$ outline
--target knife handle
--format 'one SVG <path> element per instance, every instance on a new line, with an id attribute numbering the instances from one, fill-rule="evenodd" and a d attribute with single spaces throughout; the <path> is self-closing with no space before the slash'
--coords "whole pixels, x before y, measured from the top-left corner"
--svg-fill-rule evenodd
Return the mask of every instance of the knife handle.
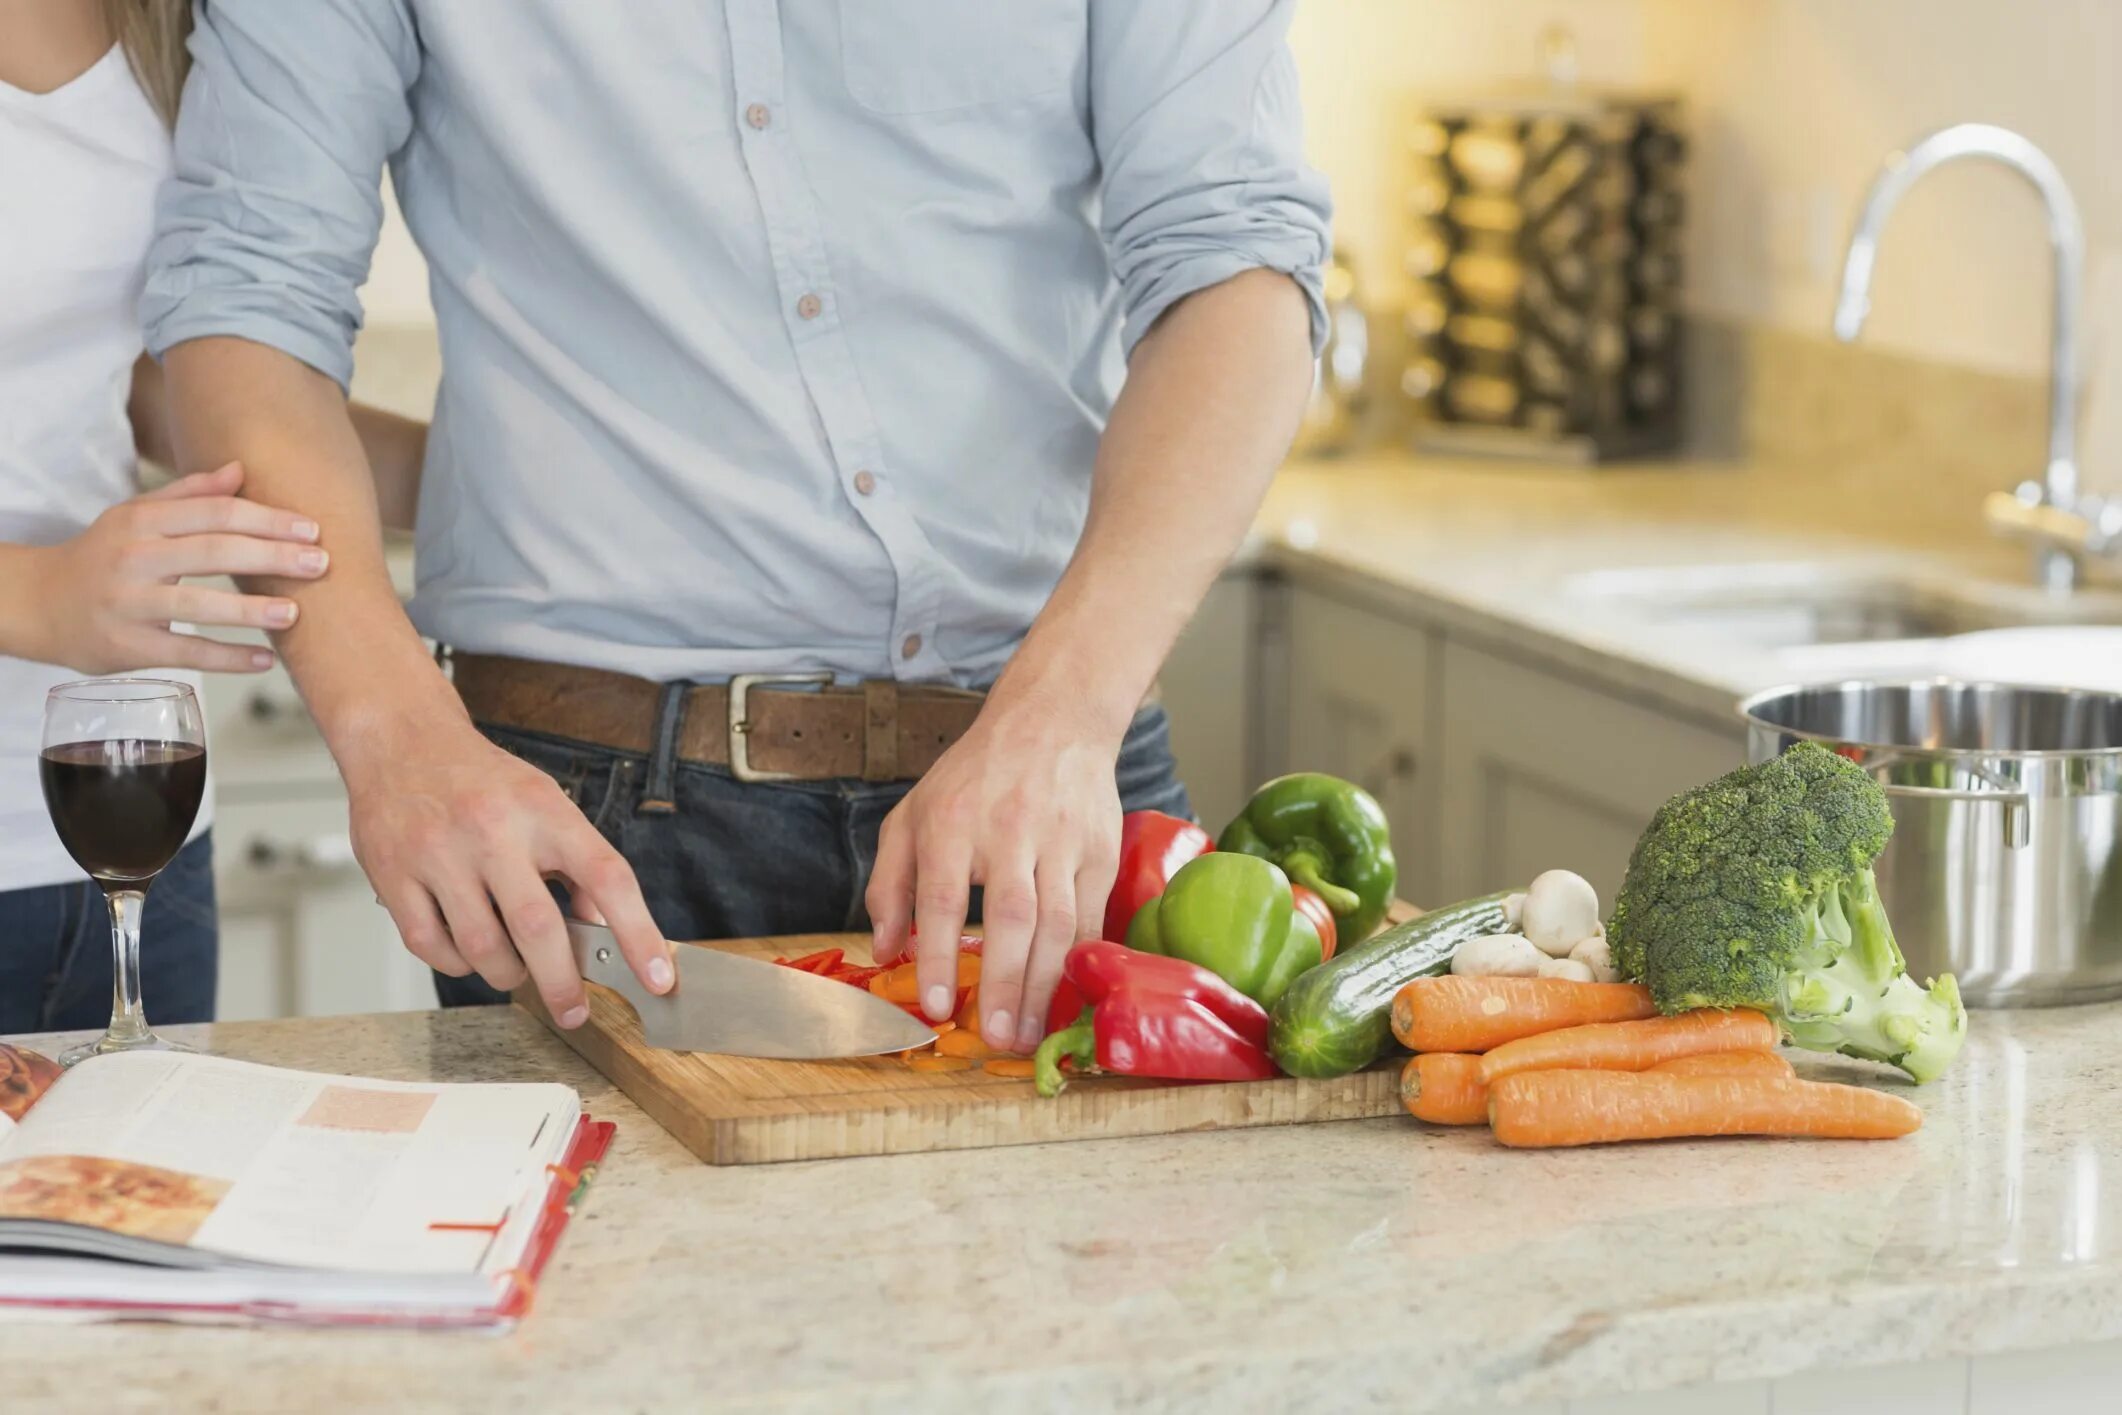
<path id="1" fill-rule="evenodd" d="M 567 925 L 571 947 L 579 974 L 586 981 L 601 984 L 619 993 L 639 1010 L 644 1001 L 658 1000 L 654 994 L 649 993 L 633 972 L 609 929 L 569 919 Z"/>

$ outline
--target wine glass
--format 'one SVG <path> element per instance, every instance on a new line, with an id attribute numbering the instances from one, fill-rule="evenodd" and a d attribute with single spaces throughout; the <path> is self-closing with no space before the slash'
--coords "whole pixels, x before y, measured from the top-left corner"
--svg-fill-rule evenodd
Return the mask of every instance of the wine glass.
<path id="1" fill-rule="evenodd" d="M 192 1050 L 157 1036 L 148 1026 L 142 1006 L 139 965 L 141 915 L 148 886 L 183 846 L 201 806 L 206 775 L 206 751 L 201 711 L 193 689 L 181 683 L 145 678 L 113 678 L 61 684 L 47 693 L 39 774 L 50 818 L 66 851 L 102 888 L 111 914 L 114 957 L 113 1011 L 107 1033 L 60 1056 L 66 1067 L 95 1054 L 132 1050 Z"/>

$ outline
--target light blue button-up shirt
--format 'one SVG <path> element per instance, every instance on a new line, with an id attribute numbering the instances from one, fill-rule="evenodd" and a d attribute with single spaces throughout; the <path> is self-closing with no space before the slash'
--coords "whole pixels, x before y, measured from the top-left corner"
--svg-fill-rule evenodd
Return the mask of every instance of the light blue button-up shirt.
<path id="1" fill-rule="evenodd" d="M 1251 267 L 1289 272 L 1312 298 L 1316 339 L 1329 205 L 1322 180 L 1304 164 L 1286 0 L 211 0 L 203 8 L 142 311 L 152 352 L 204 335 L 236 335 L 276 347 L 345 383 L 388 162 L 407 221 L 428 260 L 444 365 L 419 512 L 415 623 L 457 648 L 616 669 L 662 680 L 801 670 L 978 685 L 992 680 L 1047 598 L 1082 530 L 1094 453 L 1134 343 L 1172 302 Z"/>

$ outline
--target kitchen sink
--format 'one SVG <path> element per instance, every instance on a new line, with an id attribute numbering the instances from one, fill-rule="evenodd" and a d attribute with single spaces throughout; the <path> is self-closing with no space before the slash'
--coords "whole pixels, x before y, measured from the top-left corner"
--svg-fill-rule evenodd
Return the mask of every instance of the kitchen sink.
<path id="1" fill-rule="evenodd" d="M 1854 573 L 1846 566 L 1805 564 L 1664 567 L 1594 572 L 1575 576 L 1564 585 L 1569 602 L 1641 623 L 1773 651 L 1828 645 L 1940 639 L 1987 630 L 2028 626 L 2122 624 L 2122 595 L 2086 592 L 2057 599 L 2025 587 L 1891 574 Z"/>

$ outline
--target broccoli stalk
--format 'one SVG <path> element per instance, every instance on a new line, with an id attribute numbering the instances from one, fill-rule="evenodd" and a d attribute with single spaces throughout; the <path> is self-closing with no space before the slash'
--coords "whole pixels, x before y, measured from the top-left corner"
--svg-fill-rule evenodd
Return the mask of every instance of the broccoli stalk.
<path id="1" fill-rule="evenodd" d="M 1821 891 L 1798 967 L 1784 975 L 1779 1020 L 1798 1046 L 1897 1065 L 1920 1083 L 1937 1078 L 1956 1054 L 1965 1035 L 1965 1014 L 1954 977 L 1942 976 L 1926 990 L 1910 978 L 1881 901 L 1872 869 L 1866 868 L 1849 881 Z"/>
<path id="2" fill-rule="evenodd" d="M 1921 1083 L 1941 1074 L 1965 1040 L 1966 1018 L 1955 980 L 1947 974 L 1925 988 L 1910 978 L 1879 895 L 1872 866 L 1890 836 L 1892 823 L 1882 790 L 1860 767 L 1809 742 L 1772 761 L 1743 769 L 1669 801 L 1636 846 L 1608 933 L 1618 966 L 1649 986 L 1661 1010 L 1745 1006 L 1768 1013 L 1796 1045 L 1893 1064 Z"/>

